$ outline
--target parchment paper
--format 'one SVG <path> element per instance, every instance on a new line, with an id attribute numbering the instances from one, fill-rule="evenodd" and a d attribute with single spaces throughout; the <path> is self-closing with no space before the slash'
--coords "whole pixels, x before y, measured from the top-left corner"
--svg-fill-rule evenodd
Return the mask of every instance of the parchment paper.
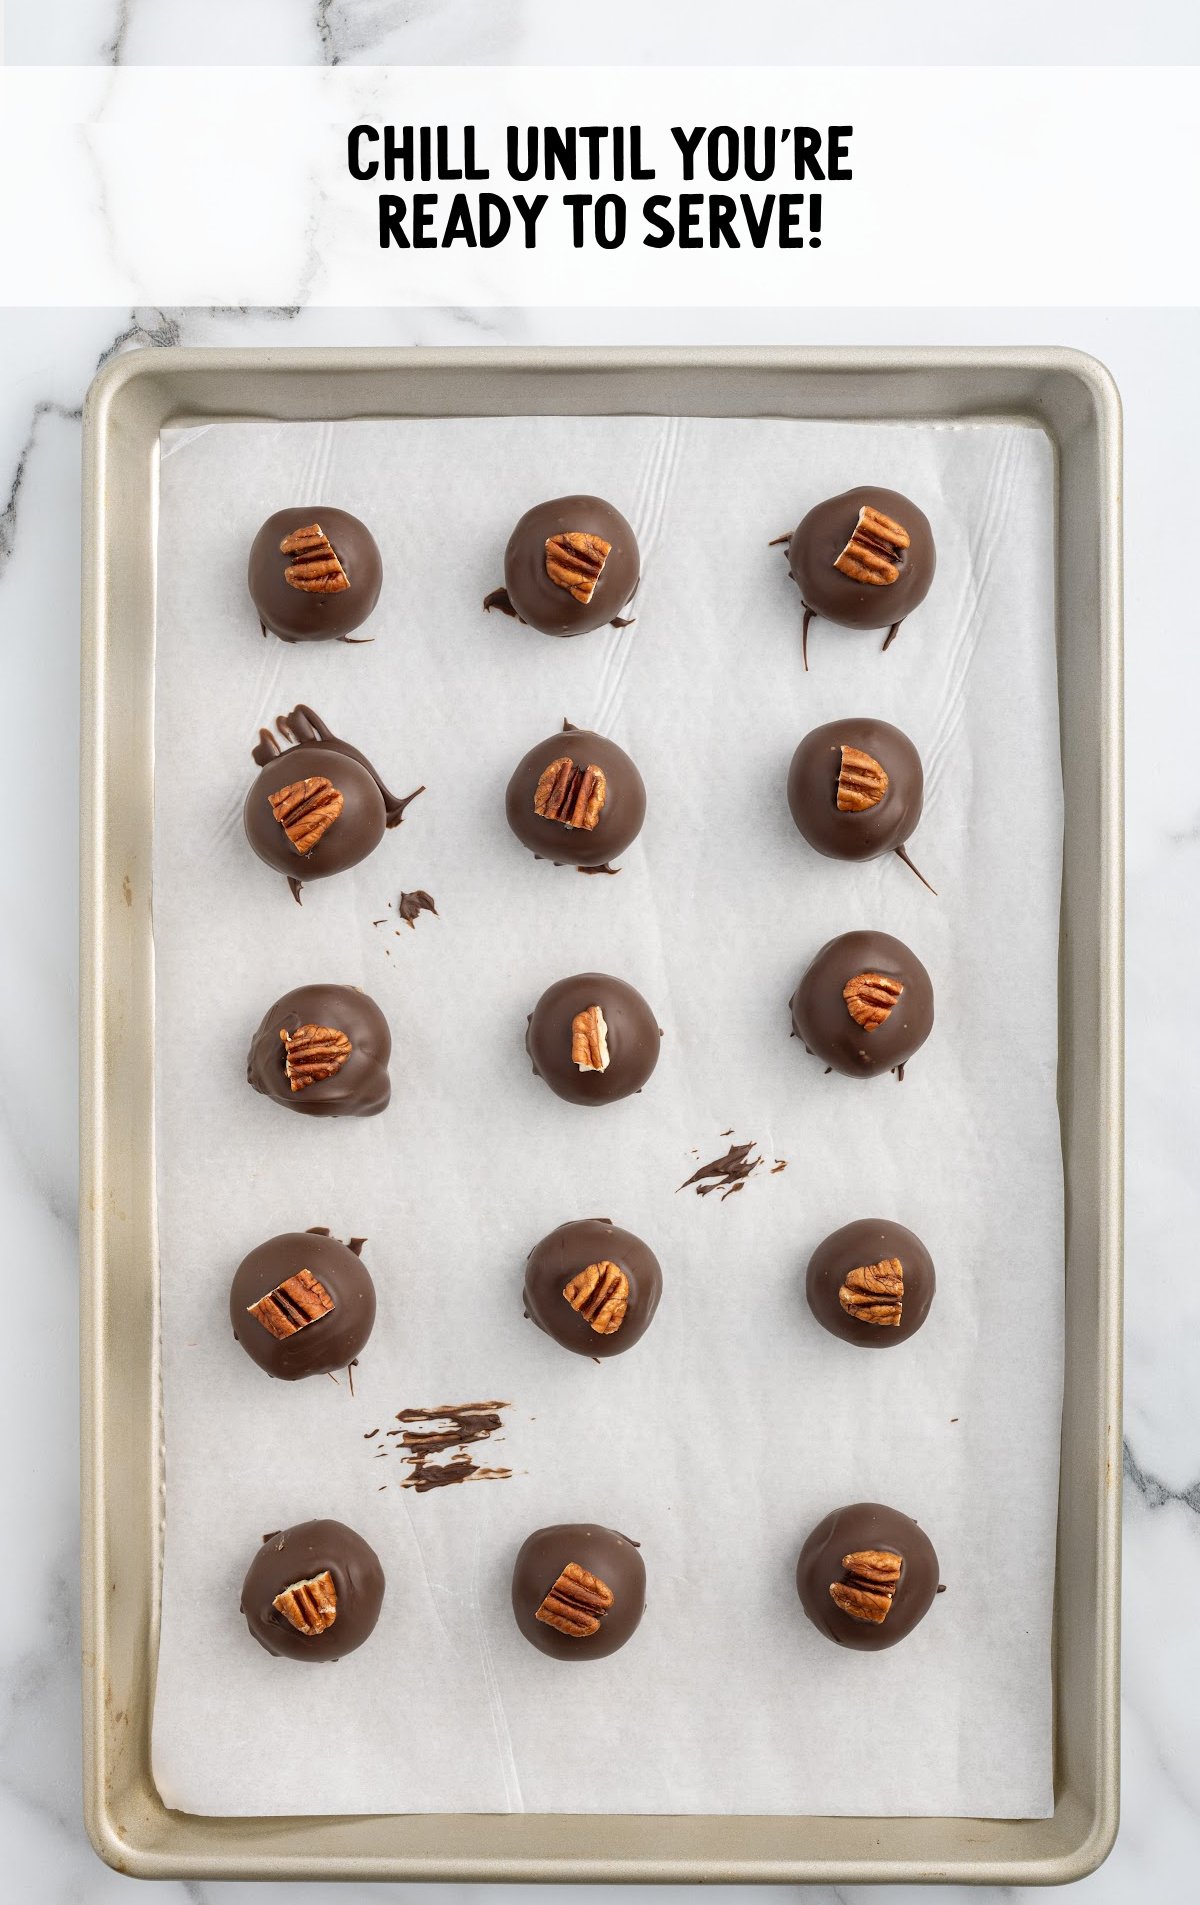
<path id="1" fill-rule="evenodd" d="M 199 1813 L 542 1810 L 1040 1816 L 1051 1809 L 1050 1633 L 1061 1389 L 1062 1175 L 1055 1091 L 1061 800 L 1053 629 L 1052 456 L 1034 427 L 552 418 L 212 427 L 163 439 L 159 541 L 156 836 L 157 1116 L 166 1467 L 165 1566 L 153 1751 L 165 1803 Z M 257 728 L 307 700 L 402 792 L 427 783 L 399 829 L 356 871 L 305 889 L 303 908 L 248 848 L 240 822 Z M 270 1383 L 230 1338 L 227 1287 L 242 1254 L 277 1231 L 317 1224 L 367 1236 L 380 1316 L 354 1380 Z M 925 506 L 938 542 L 936 586 L 893 646 L 816 621 L 802 673 L 799 601 L 775 537 L 820 497 L 868 479 L 905 490 Z M 795 833 L 784 798 L 789 755 L 807 728 L 842 713 L 882 715 L 913 736 L 927 768 L 926 814 L 911 846 L 938 899 L 893 858 L 857 868 L 820 859 Z M 644 563 L 635 627 L 556 642 L 480 608 L 519 512 L 575 488 L 610 496 L 639 529 Z M 828 1077 L 789 1035 L 788 998 L 808 958 L 833 934 L 863 925 L 899 934 L 932 972 L 938 1024 L 902 1083 Z M 827 1510 L 865 1497 L 915 1515 L 935 1543 L 946 1590 L 909 1640 L 874 1656 L 835 1649 L 803 1618 L 792 1579 L 801 1541 Z M 379 1550 L 389 1586 L 374 1639 L 346 1661 L 312 1670 L 262 1653 L 238 1616 L 239 1585 L 262 1534 L 316 1515 L 346 1519 Z M 243 1075 L 250 1033 L 275 997 L 313 979 L 364 986 L 394 1028 L 393 1104 L 375 1120 L 306 1120 L 252 1094 Z M 638 760 L 649 789 L 648 823 L 614 880 L 534 862 L 506 829 L 502 791 L 518 757 L 565 718 L 610 733 Z M 386 579 L 369 646 L 290 646 L 261 637 L 243 576 L 251 536 L 271 510 L 311 499 L 359 512 L 381 541 Z M 508 1601 L 513 1555 L 534 1527 L 575 1518 L 611 1524 L 644 1544 L 649 1607 L 635 1640 L 610 1660 L 575 1668 L 540 1656 L 517 1632 Z M 602 1213 L 647 1238 L 665 1268 L 661 1313 L 637 1349 L 600 1365 L 564 1353 L 521 1316 L 522 1260 L 539 1236 L 566 1219 Z M 589 966 L 627 976 L 652 1002 L 665 1032 L 660 1066 L 642 1095 L 598 1111 L 562 1105 L 529 1071 L 524 1019 L 546 983 Z M 925 1238 L 939 1287 L 927 1326 L 902 1348 L 862 1354 L 819 1330 L 802 1297 L 806 1258 L 828 1230 L 864 1215 L 894 1216 Z M 515 1474 L 417 1495 L 387 1430 L 401 1408 L 504 1399 L 506 1434 L 471 1453 Z M 751 1138 L 765 1163 L 728 1201 L 676 1189 L 701 1163 Z M 429 890 L 439 914 L 398 925 L 401 888 Z"/>

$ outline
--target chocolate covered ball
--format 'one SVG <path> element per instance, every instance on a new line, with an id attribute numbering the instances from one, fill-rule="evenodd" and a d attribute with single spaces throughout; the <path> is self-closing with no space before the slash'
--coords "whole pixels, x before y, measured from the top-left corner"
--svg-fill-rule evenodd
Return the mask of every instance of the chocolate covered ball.
<path id="1" fill-rule="evenodd" d="M 583 1356 L 602 1358 L 618 1355 L 637 1343 L 651 1324 L 661 1296 L 662 1278 L 658 1259 L 642 1240 L 603 1217 L 564 1223 L 539 1241 L 527 1259 L 523 1299 L 528 1318 L 563 1347 Z"/>
<path id="2" fill-rule="evenodd" d="M 615 743 L 595 733 L 565 724 L 564 730 L 549 737 L 530 750 L 516 767 L 506 790 L 506 816 L 513 833 L 536 857 L 580 868 L 602 868 L 626 850 L 639 833 L 645 817 L 646 795 L 643 779 L 631 758 Z"/>
<path id="3" fill-rule="evenodd" d="M 313 1520 L 265 1537 L 244 1579 L 240 1607 L 252 1635 L 271 1655 L 311 1661 L 336 1660 L 359 1648 L 375 1630 L 386 1586 L 379 1559 L 367 1542 L 354 1530 L 335 1520 Z"/>
<path id="4" fill-rule="evenodd" d="M 661 1032 L 648 1002 L 629 984 L 613 976 L 594 972 L 573 975 L 550 986 L 540 997 L 528 1021 L 526 1047 L 535 1071 L 558 1097 L 577 1104 L 608 1104 L 640 1090 L 652 1074 L 659 1056 Z"/>
<path id="5" fill-rule="evenodd" d="M 270 1376 L 290 1381 L 343 1369 L 356 1359 L 369 1339 L 377 1312 L 374 1284 L 359 1255 L 365 1239 L 355 1238 L 347 1245 L 332 1237 L 327 1227 L 313 1227 L 306 1231 L 283 1233 L 257 1246 L 241 1261 L 232 1281 L 229 1307 L 234 1336 L 254 1362 Z"/>
<path id="6" fill-rule="evenodd" d="M 814 849 L 828 857 L 850 861 L 869 860 L 895 851 L 912 868 L 904 847 L 920 820 L 923 803 L 923 769 L 914 743 L 899 729 L 881 720 L 854 716 L 815 728 L 800 742 L 790 764 L 787 789 L 789 807 L 797 829 Z"/>
<path id="7" fill-rule="evenodd" d="M 301 704 L 276 724 L 293 745 L 283 750 L 268 729 L 262 729 L 252 756 L 260 771 L 246 798 L 243 815 L 247 839 L 259 858 L 286 876 L 298 900 L 303 882 L 330 877 L 359 863 L 375 849 L 386 830 L 398 826 L 413 795 L 399 797 L 391 793 L 369 760 L 357 748 L 335 735 L 313 709 Z"/>
<path id="8" fill-rule="evenodd" d="M 826 1330 L 845 1341 L 866 1348 L 886 1348 L 912 1337 L 926 1319 L 935 1291 L 934 1265 L 925 1246 L 913 1232 L 891 1220 L 872 1218 L 849 1223 L 825 1238 L 811 1256 L 806 1275 L 806 1296 L 813 1315 Z"/>
<path id="9" fill-rule="evenodd" d="M 325 505 L 307 505 L 277 511 L 260 527 L 250 550 L 247 581 L 264 636 L 269 631 L 288 643 L 346 638 L 370 616 L 379 597 L 382 578 L 381 555 L 372 535 L 359 519 L 345 511 Z"/>
<path id="10" fill-rule="evenodd" d="M 803 517 L 787 544 L 789 570 L 799 588 L 804 609 L 803 638 L 806 667 L 808 626 L 814 614 L 850 629 L 888 629 L 884 649 L 892 643 L 902 621 L 926 598 L 937 562 L 929 520 L 912 500 L 891 489 L 866 485 L 820 502 Z"/>
<path id="11" fill-rule="evenodd" d="M 637 1544 L 607 1527 L 585 1524 L 566 1524 L 539 1529 L 524 1542 L 516 1559 L 512 1581 L 512 1604 L 519 1630 L 538 1649 L 553 1658 L 582 1661 L 612 1655 L 629 1640 L 641 1620 L 645 1602 L 645 1567 Z"/>
<path id="12" fill-rule="evenodd" d="M 908 1517 L 883 1504 L 862 1502 L 833 1511 L 813 1530 L 800 1551 L 796 1576 L 798 1593 L 806 1615 L 829 1639 L 849 1648 L 871 1652 L 888 1648 L 907 1636 L 929 1610 L 939 1586 L 939 1562 L 928 1536 Z"/>
<path id="13" fill-rule="evenodd" d="M 284 995 L 270 1008 L 252 1039 L 246 1075 L 253 1088 L 294 1111 L 317 1117 L 374 1115 L 386 1109 L 390 1096 L 389 1062 L 392 1037 L 385 1017 L 373 1000 L 355 987 L 322 984 L 300 987 Z"/>
<path id="14" fill-rule="evenodd" d="M 504 561 L 504 582 L 508 605 L 518 618 L 539 631 L 556 636 L 576 636 L 618 619 L 639 584 L 640 566 L 638 547 L 631 525 L 610 503 L 594 495 L 573 495 L 538 504 L 521 517 L 508 541 Z"/>
<path id="15" fill-rule="evenodd" d="M 934 1021 L 933 989 L 927 970 L 907 946 L 890 935 L 868 931 L 848 932 L 828 942 L 813 959 L 790 1000 L 793 1030 L 808 1050 L 830 1068 L 851 1077 L 864 1078 L 893 1070 L 903 1077 L 903 1068 L 928 1037 Z"/>

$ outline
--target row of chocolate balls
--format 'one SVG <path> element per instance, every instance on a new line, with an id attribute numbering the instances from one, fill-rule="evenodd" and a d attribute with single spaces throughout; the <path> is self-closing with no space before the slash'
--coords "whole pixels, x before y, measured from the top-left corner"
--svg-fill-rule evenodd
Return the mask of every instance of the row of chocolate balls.
<path id="1" fill-rule="evenodd" d="M 258 1367 L 286 1382 L 335 1372 L 357 1361 L 372 1334 L 376 1313 L 376 1288 L 361 1256 L 364 1238 L 341 1242 L 322 1226 L 303 1231 L 283 1233 L 254 1248 L 239 1264 L 230 1286 L 229 1309 L 233 1335 Z M 526 1316 L 565 1349 L 596 1360 L 621 1354 L 640 1341 L 656 1315 L 662 1292 L 662 1271 L 656 1254 L 641 1238 L 604 1217 L 565 1222 L 536 1243 L 525 1262 L 523 1297 Z M 827 1331 L 858 1347 L 887 1347 L 911 1338 L 925 1321 L 935 1293 L 935 1271 L 928 1249 L 912 1231 L 892 1220 L 870 1218 L 847 1224 L 825 1238 L 809 1258 L 805 1288 L 812 1315 Z"/>
<path id="2" fill-rule="evenodd" d="M 868 485 L 830 497 L 809 510 L 792 533 L 775 539 L 787 545 L 788 570 L 801 592 L 805 667 L 809 624 L 814 614 L 851 629 L 887 629 L 886 648 L 909 613 L 925 599 L 935 574 L 936 555 L 928 518 L 911 499 L 891 489 Z M 576 494 L 540 503 L 519 518 L 504 554 L 504 585 L 485 597 L 484 609 L 499 609 L 549 636 L 579 636 L 609 623 L 621 627 L 641 578 L 641 559 L 633 527 L 612 504 L 594 495 Z M 248 583 L 264 635 L 269 631 L 290 642 L 351 638 L 373 613 L 383 584 L 382 559 L 373 535 L 356 516 L 332 506 L 306 505 L 278 511 L 261 526 L 249 554 Z"/>
<path id="3" fill-rule="evenodd" d="M 800 1548 L 795 1583 L 805 1614 L 828 1639 L 858 1651 L 879 1651 L 901 1641 L 923 1619 L 940 1589 L 938 1559 L 929 1538 L 913 1519 L 882 1503 L 859 1502 L 831 1512 L 814 1528 Z M 245 1577 L 240 1604 L 251 1634 L 271 1655 L 315 1662 L 338 1659 L 360 1647 L 375 1630 L 386 1588 L 378 1555 L 359 1533 L 337 1520 L 315 1520 L 266 1536 Z M 545 1655 L 580 1662 L 612 1655 L 634 1635 L 646 1606 L 646 1566 L 637 1542 L 601 1524 L 577 1523 L 541 1528 L 526 1538 L 515 1559 L 510 1592 L 518 1630 Z"/>

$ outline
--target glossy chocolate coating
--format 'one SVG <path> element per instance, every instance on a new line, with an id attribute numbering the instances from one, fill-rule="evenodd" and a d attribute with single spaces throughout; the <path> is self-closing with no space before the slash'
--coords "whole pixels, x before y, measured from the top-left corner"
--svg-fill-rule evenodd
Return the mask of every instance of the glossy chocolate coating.
<path id="1" fill-rule="evenodd" d="M 568 726 L 535 746 L 519 761 L 506 790 L 506 814 L 510 828 L 521 843 L 539 858 L 574 867 L 602 867 L 625 851 L 637 836 L 645 819 L 646 791 L 642 777 L 631 758 L 616 743 L 593 732 Z M 606 776 L 605 801 L 594 829 L 573 828 L 535 813 L 535 794 L 543 771 L 553 762 L 567 756 L 583 769 L 595 765 Z"/>
<path id="2" fill-rule="evenodd" d="M 383 1601 L 385 1582 L 379 1559 L 367 1542 L 354 1530 L 335 1520 L 312 1520 L 266 1537 L 251 1563 L 243 1585 L 240 1605 L 251 1634 L 271 1655 L 311 1661 L 337 1660 L 359 1648 L 374 1631 Z M 323 1632 L 309 1636 L 297 1630 L 273 1605 L 275 1599 L 296 1583 L 317 1578 L 326 1570 L 332 1575 L 336 1597 L 336 1619 Z"/>
<path id="3" fill-rule="evenodd" d="M 662 1278 L 658 1259 L 641 1239 L 604 1218 L 566 1222 L 540 1240 L 527 1259 L 524 1288 L 525 1313 L 543 1331 L 568 1350 L 594 1359 L 617 1356 L 638 1342 L 651 1323 L 661 1298 Z M 563 1296 L 565 1286 L 588 1266 L 605 1261 L 615 1264 L 628 1278 L 627 1311 L 617 1330 L 600 1334 Z"/>
<path id="4" fill-rule="evenodd" d="M 263 628 L 289 643 L 345 638 L 367 620 L 377 603 L 382 583 L 382 557 L 373 537 L 359 518 L 332 506 L 315 504 L 279 510 L 262 525 L 252 544 L 248 566 L 248 587 Z M 318 523 L 343 567 L 350 586 L 340 592 L 325 594 L 297 588 L 285 580 L 285 571 L 294 558 L 282 553 L 279 545 L 297 529 Z"/>
<path id="5" fill-rule="evenodd" d="M 234 1335 L 254 1362 L 271 1376 L 289 1381 L 346 1368 L 360 1353 L 371 1335 L 377 1309 L 374 1284 L 358 1253 L 361 1238 L 347 1246 L 319 1226 L 305 1231 L 280 1234 L 257 1246 L 240 1262 L 230 1289 L 230 1317 Z M 306 1270 L 325 1288 L 334 1308 L 281 1339 L 249 1313 L 252 1306 L 302 1270 Z"/>
<path id="6" fill-rule="evenodd" d="M 936 1289 L 933 1261 L 920 1239 L 904 1226 L 890 1220 L 873 1218 L 853 1221 L 826 1237 L 811 1256 L 806 1275 L 806 1296 L 813 1315 L 826 1330 L 845 1341 L 866 1348 L 888 1348 L 913 1336 L 926 1319 Z M 848 1275 L 856 1268 L 875 1265 L 888 1258 L 901 1261 L 903 1284 L 900 1322 L 896 1325 L 867 1323 L 848 1313 L 842 1306 L 838 1294 Z"/>
<path id="7" fill-rule="evenodd" d="M 538 1650 L 557 1659 L 585 1661 L 611 1655 L 626 1643 L 639 1625 L 645 1606 L 646 1569 L 637 1545 L 615 1531 L 595 1524 L 564 1524 L 540 1529 L 528 1537 L 517 1555 L 512 1578 L 512 1605 L 519 1629 Z M 538 1610 L 566 1567 L 574 1563 L 604 1583 L 613 1594 L 613 1603 L 593 1635 L 574 1638 L 535 1618 Z"/>
<path id="8" fill-rule="evenodd" d="M 640 574 L 640 557 L 634 532 L 624 516 L 605 500 L 588 494 L 556 498 L 533 507 L 520 518 L 507 544 L 504 561 L 504 584 L 513 609 L 522 621 L 548 635 L 574 636 L 596 629 L 620 616 L 637 587 Z M 589 601 L 584 604 L 549 577 L 546 567 L 546 541 L 553 536 L 574 533 L 598 536 L 612 545 Z"/>
<path id="9" fill-rule="evenodd" d="M 923 772 L 920 758 L 911 740 L 899 729 L 884 721 L 854 716 L 815 728 L 801 741 L 791 760 L 787 789 L 789 807 L 797 829 L 814 849 L 828 857 L 851 861 L 874 859 L 896 849 L 908 840 L 920 820 L 923 803 Z M 859 750 L 876 760 L 888 776 L 888 786 L 876 806 L 858 812 L 838 810 L 837 793 L 843 746 Z"/>
<path id="10" fill-rule="evenodd" d="M 846 933 L 826 943 L 813 959 L 790 1000 L 793 1029 L 809 1051 L 833 1069 L 851 1077 L 866 1078 L 904 1066 L 926 1040 L 934 1023 L 933 989 L 928 972 L 908 947 L 888 934 L 870 931 Z M 899 980 L 904 990 L 884 1022 L 867 1031 L 853 1020 L 843 995 L 844 985 L 864 971 Z"/>
<path id="11" fill-rule="evenodd" d="M 808 610 L 841 626 L 860 630 L 886 628 L 900 623 L 925 599 L 933 580 L 937 560 L 929 520 L 912 500 L 898 492 L 872 485 L 853 489 L 819 503 L 804 516 L 790 538 L 787 550 L 789 568 Z M 833 566 L 852 536 L 862 507 L 872 507 L 899 524 L 910 534 L 910 548 L 896 553 L 897 581 L 883 585 L 863 584 Z"/>
<path id="12" fill-rule="evenodd" d="M 319 984 L 300 987 L 286 994 L 271 1007 L 253 1037 L 247 1062 L 247 1079 L 253 1088 L 293 1111 L 317 1117 L 374 1115 L 385 1110 L 391 1096 L 388 1069 L 392 1037 L 382 1011 L 368 995 L 353 987 Z M 285 1068 L 285 1048 L 280 1033 L 285 1029 L 292 1032 L 305 1023 L 341 1030 L 352 1044 L 350 1055 L 337 1073 L 293 1092 Z"/>
<path id="13" fill-rule="evenodd" d="M 653 1012 L 644 997 L 627 983 L 610 975 L 592 972 L 573 975 L 550 986 L 540 997 L 529 1019 L 525 1045 L 535 1071 L 558 1097 L 576 1104 L 607 1104 L 641 1090 L 657 1065 L 662 1035 Z M 572 1060 L 572 1024 L 576 1015 L 597 1004 L 605 1017 L 610 1063 L 604 1071 L 581 1071 Z"/>
<path id="14" fill-rule="evenodd" d="M 834 1511 L 815 1527 L 801 1549 L 796 1572 L 797 1590 L 806 1615 L 828 1638 L 843 1646 L 864 1651 L 880 1651 L 901 1641 L 923 1619 L 934 1599 L 939 1583 L 939 1561 L 928 1537 L 913 1520 L 884 1504 L 861 1502 Z M 829 1591 L 831 1584 L 846 1581 L 843 1556 L 873 1550 L 900 1554 L 904 1562 L 893 1600 L 882 1623 L 859 1620 L 838 1607 Z"/>
<path id="15" fill-rule="evenodd" d="M 399 825 L 408 799 L 393 795 L 361 751 L 336 736 L 312 709 L 302 704 L 278 722 L 282 732 L 296 743 L 281 751 L 270 731 L 263 729 L 252 756 L 260 771 L 247 796 L 243 817 L 248 842 L 261 859 L 299 885 L 341 872 L 365 859 L 381 841 L 385 830 Z M 343 797 L 343 810 L 309 851 L 300 853 L 271 808 L 269 796 L 283 786 L 315 777 L 328 779 Z"/>

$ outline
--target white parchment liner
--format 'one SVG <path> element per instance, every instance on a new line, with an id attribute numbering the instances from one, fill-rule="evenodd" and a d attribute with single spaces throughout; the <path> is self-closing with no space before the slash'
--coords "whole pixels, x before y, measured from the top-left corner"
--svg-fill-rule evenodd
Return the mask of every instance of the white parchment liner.
<path id="1" fill-rule="evenodd" d="M 1051 448 L 1031 427 L 553 418 L 212 427 L 164 439 L 159 533 L 156 805 L 157 1125 L 166 1465 L 166 1551 L 153 1751 L 165 1803 L 201 1813 L 544 1810 L 1040 1816 L 1052 1809 L 1050 1639 L 1061 1388 L 1062 1175 L 1055 1093 L 1061 798 L 1054 643 Z M 240 824 L 257 728 L 307 700 L 401 791 L 429 787 L 368 862 L 293 901 L 284 880 L 253 858 Z M 276 1231 L 318 1224 L 365 1236 L 380 1317 L 354 1382 L 270 1383 L 230 1339 L 226 1292 L 239 1257 Z M 937 582 L 893 647 L 816 621 L 802 674 L 798 596 L 772 538 L 821 497 L 869 479 L 911 493 L 929 513 L 938 545 Z M 644 566 L 634 628 L 556 642 L 481 609 L 515 517 L 535 500 L 577 489 L 608 495 L 638 527 Z M 934 899 L 895 858 L 856 868 L 819 859 L 794 832 L 783 791 L 791 751 L 809 727 L 844 713 L 884 716 L 911 734 L 926 763 L 926 810 L 911 851 L 941 895 Z M 902 1085 L 828 1077 L 789 1035 L 787 997 L 826 938 L 861 925 L 899 934 L 932 972 L 938 1024 Z M 879 1498 L 918 1518 L 936 1544 L 946 1591 L 904 1645 L 874 1656 L 836 1650 L 802 1616 L 792 1579 L 801 1540 L 831 1507 Z M 263 1533 L 316 1515 L 346 1519 L 377 1547 L 389 1587 L 374 1639 L 346 1661 L 312 1670 L 262 1653 L 238 1614 L 239 1583 Z M 314 979 L 362 985 L 385 1009 L 395 1038 L 392 1107 L 373 1121 L 294 1117 L 246 1088 L 249 1034 L 275 996 Z M 515 760 L 565 718 L 609 733 L 634 755 L 649 786 L 647 826 L 614 880 L 535 863 L 505 827 L 502 791 Z M 359 512 L 381 541 L 386 581 L 367 647 L 262 640 L 244 585 L 245 551 L 268 512 L 311 500 Z M 535 1526 L 575 1518 L 606 1522 L 643 1542 L 649 1607 L 635 1640 L 609 1661 L 575 1667 L 541 1657 L 517 1633 L 508 1602 L 513 1554 Z M 565 1353 L 521 1317 L 522 1259 L 539 1236 L 565 1219 L 598 1213 L 635 1230 L 660 1254 L 666 1287 L 658 1319 L 635 1351 L 599 1366 Z M 599 1111 L 561 1105 L 529 1071 L 524 1017 L 550 980 L 591 966 L 627 977 L 648 996 L 665 1031 L 660 1067 L 641 1096 Z M 802 1299 L 806 1257 L 828 1230 L 864 1215 L 892 1216 L 920 1232 L 937 1263 L 938 1296 L 923 1332 L 889 1353 L 858 1352 L 819 1330 Z M 387 1429 L 406 1406 L 505 1399 L 507 1434 L 477 1455 L 515 1476 L 415 1495 Z M 728 1202 L 675 1189 L 732 1134 L 759 1146 L 765 1166 Z M 398 894 L 420 886 L 439 909 L 400 929 Z"/>

